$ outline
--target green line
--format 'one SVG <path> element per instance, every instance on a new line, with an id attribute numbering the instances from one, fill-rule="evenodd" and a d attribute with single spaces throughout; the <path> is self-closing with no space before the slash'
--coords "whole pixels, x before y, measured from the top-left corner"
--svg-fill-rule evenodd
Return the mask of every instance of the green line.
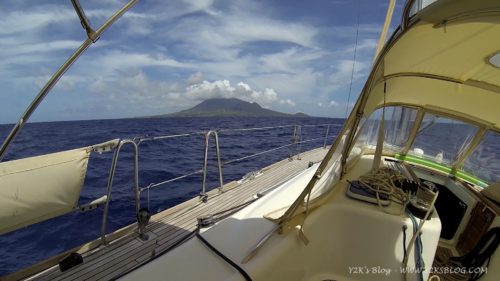
<path id="1" fill-rule="evenodd" d="M 400 160 L 406 161 L 414 163 L 433 169 L 443 172 L 447 174 L 452 174 L 458 178 L 479 186 L 483 188 L 489 184 L 478 178 L 463 171 L 454 171 L 449 167 L 439 163 L 418 157 L 410 155 L 406 155 L 396 154 L 394 157 Z"/>

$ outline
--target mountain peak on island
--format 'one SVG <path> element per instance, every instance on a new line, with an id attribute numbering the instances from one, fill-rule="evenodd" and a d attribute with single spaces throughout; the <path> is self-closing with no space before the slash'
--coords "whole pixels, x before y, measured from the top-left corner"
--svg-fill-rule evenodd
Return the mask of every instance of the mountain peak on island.
<path id="1" fill-rule="evenodd" d="M 254 102 L 248 102 L 235 98 L 211 98 L 203 101 L 194 107 L 174 113 L 161 116 L 164 117 L 211 117 L 230 116 L 253 117 L 310 117 L 304 113 L 290 114 L 284 113 L 263 108 L 258 104 Z"/>
<path id="2" fill-rule="evenodd" d="M 203 101 L 191 109 L 194 109 L 208 111 L 223 109 L 232 110 L 257 110 L 263 108 L 259 104 L 252 102 L 253 103 L 248 102 L 235 98 L 214 98 L 208 99 Z"/>

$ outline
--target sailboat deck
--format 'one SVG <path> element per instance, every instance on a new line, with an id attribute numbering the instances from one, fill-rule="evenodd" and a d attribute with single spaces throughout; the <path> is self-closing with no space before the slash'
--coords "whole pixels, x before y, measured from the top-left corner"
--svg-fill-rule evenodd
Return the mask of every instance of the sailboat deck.
<path id="1" fill-rule="evenodd" d="M 62 273 L 57 264 L 36 275 L 31 276 L 27 280 L 111 280 L 135 268 L 166 251 L 176 246 L 190 235 L 197 225 L 197 218 L 232 208 L 240 205 L 255 197 L 256 194 L 264 192 L 291 178 L 307 168 L 310 162 L 319 162 L 325 155 L 328 149 L 318 148 L 300 154 L 300 161 L 295 157 L 293 161 L 286 159 L 271 165 L 261 170 L 262 175 L 248 181 L 240 183 L 234 181 L 224 185 L 224 193 L 219 193 L 217 189 L 208 192 L 209 200 L 205 203 L 201 202 L 199 198 L 195 198 L 157 214 L 152 217 L 150 223 L 146 228 L 149 239 L 144 241 L 138 237 L 137 227 L 132 225 L 118 231 L 125 234 L 111 242 L 109 245 L 100 247 L 82 254 L 84 262 Z M 29 268 L 27 272 L 34 272 L 43 270 L 40 264 L 35 268 Z M 18 279 L 23 276 L 13 274 L 6 279 Z M 22 270 L 16 274 L 22 274 Z"/>

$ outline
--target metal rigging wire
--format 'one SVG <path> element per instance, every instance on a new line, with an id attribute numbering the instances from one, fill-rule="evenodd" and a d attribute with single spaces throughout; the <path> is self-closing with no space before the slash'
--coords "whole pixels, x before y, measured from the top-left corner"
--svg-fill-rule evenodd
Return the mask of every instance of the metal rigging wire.
<path id="1" fill-rule="evenodd" d="M 345 118 L 347 118 L 348 114 L 348 113 L 350 98 L 352 90 L 353 79 L 355 68 L 358 41 L 359 31 L 359 26 L 360 10 L 360 6 L 359 1 L 356 1 L 357 7 L 357 12 L 356 29 L 355 44 L 353 58 L 352 68 L 350 82 L 349 88 L 348 97 L 346 105 Z"/>

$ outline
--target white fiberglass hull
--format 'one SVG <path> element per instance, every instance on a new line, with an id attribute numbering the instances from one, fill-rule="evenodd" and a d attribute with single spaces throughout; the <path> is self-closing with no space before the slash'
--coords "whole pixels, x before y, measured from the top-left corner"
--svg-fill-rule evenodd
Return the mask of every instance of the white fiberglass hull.
<path id="1" fill-rule="evenodd" d="M 274 224 L 262 216 L 291 202 L 304 185 L 312 176 L 317 166 L 313 166 L 260 200 L 229 218 L 202 232 L 203 237 L 217 249 L 240 266 L 255 280 L 402 280 L 401 264 L 404 256 L 402 228 L 405 224 L 410 231 L 413 226 L 409 218 L 389 215 L 379 210 L 377 206 L 357 201 L 346 197 L 345 193 L 346 181 L 336 184 L 336 189 L 328 203 L 311 212 L 304 225 L 304 232 L 310 243 L 306 246 L 299 237 L 297 229 L 281 235 L 275 234 L 267 241 L 254 258 L 245 264 L 240 263 L 264 235 L 274 228 Z M 203 244 L 197 237 L 122 278 L 121 280 L 210 280 L 243 280 L 242 275 Z M 425 264 L 432 265 L 442 225 L 436 213 L 424 226 L 422 241 L 424 248 L 423 257 Z M 371 159 L 362 159 L 350 175 L 356 176 L 368 167 L 364 162 L 371 162 Z M 413 253 L 410 253 L 409 267 L 414 267 Z M 408 280 L 417 280 L 417 274 L 408 274 Z M 407 245 L 412 235 L 408 230 Z M 429 276 L 426 272 L 423 279 Z"/>

